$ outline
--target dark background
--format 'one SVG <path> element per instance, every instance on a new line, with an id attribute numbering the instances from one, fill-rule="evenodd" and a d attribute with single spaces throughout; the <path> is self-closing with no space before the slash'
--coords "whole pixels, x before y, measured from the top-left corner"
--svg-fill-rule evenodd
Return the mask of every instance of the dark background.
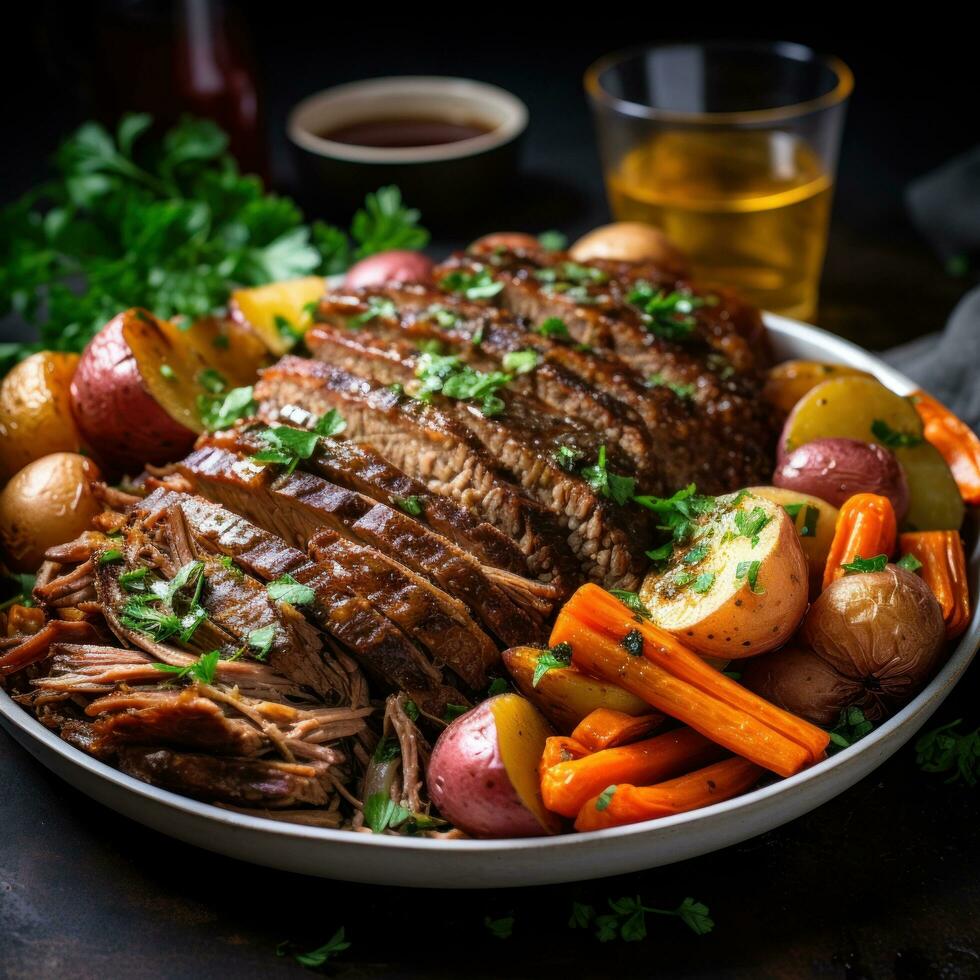
<path id="1" fill-rule="evenodd" d="M 304 950 L 320 945 L 342 924 L 353 944 L 331 970 L 338 976 L 469 976 L 980 977 L 980 840 L 976 790 L 919 772 L 909 747 L 854 789 L 794 824 L 723 853 L 616 880 L 515 892 L 434 893 L 356 886 L 285 875 L 232 862 L 186 847 L 129 823 L 73 792 L 0 735 L 0 976 L 257 975 L 298 967 L 274 952 L 283 939 Z M 531 111 L 523 180 L 495 209 L 494 221 L 475 215 L 472 194 L 450 187 L 459 200 L 456 227 L 434 243 L 437 249 L 457 245 L 493 227 L 560 228 L 573 236 L 608 219 L 580 74 L 592 59 L 608 50 L 645 41 L 698 37 L 782 37 L 836 53 L 853 67 L 858 83 L 848 115 L 819 323 L 877 348 L 938 328 L 973 279 L 951 277 L 910 225 L 901 198 L 907 183 L 980 141 L 976 110 L 977 54 L 969 26 L 936 7 L 893 15 L 890 26 L 855 27 L 858 7 L 816 7 L 808 24 L 777 19 L 756 5 L 732 23 L 693 5 L 685 12 L 654 5 L 621 12 L 569 4 L 538 11 L 486 5 L 338 11 L 334 5 L 281 2 L 240 5 L 263 91 L 274 187 L 299 196 L 282 130 L 286 111 L 302 96 L 336 83 L 387 73 L 464 75 L 499 84 L 525 99 Z M 39 3 L 3 15 L 4 56 L 0 61 L 0 199 L 7 200 L 38 181 L 59 138 L 94 112 L 92 80 L 113 51 L 97 43 L 105 5 Z M 602 906 L 607 898 L 640 893 L 653 906 L 674 907 L 688 894 L 710 906 L 717 930 L 699 939 L 671 919 L 655 919 L 646 943 L 602 945 L 565 925 L 573 899 Z M 979 722 L 975 667 L 934 720 Z M 514 913 L 514 938 L 494 940 L 482 920 Z"/>

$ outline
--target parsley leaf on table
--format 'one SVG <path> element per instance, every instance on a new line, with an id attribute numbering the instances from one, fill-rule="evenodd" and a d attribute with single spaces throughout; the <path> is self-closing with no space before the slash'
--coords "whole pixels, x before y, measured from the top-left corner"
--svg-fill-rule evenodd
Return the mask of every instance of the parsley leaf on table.
<path id="1" fill-rule="evenodd" d="M 594 926 L 594 936 L 601 942 L 608 942 L 618 938 L 626 942 L 641 941 L 647 937 L 646 915 L 651 914 L 670 916 L 678 918 L 696 935 L 705 935 L 713 930 L 714 924 L 707 906 L 687 896 L 676 909 L 659 909 L 644 905 L 640 896 L 628 897 L 608 900 L 609 913 L 597 915 L 594 906 L 573 901 L 568 926 L 574 929 L 587 929 Z"/>
<path id="2" fill-rule="evenodd" d="M 485 915 L 484 920 L 484 924 L 488 930 L 495 938 L 502 939 L 510 938 L 513 932 L 514 920 L 514 916 L 507 916 L 495 919 Z"/>
<path id="3" fill-rule="evenodd" d="M 308 968 L 315 968 L 325 965 L 331 958 L 348 949 L 351 944 L 345 940 L 345 929 L 341 926 L 324 945 L 307 953 L 295 954 L 294 959 L 301 965 Z M 278 955 L 284 955 L 281 951 Z"/>
<path id="4" fill-rule="evenodd" d="M 916 762 L 923 771 L 937 773 L 952 773 L 946 781 L 952 783 L 961 779 L 970 786 L 975 786 L 980 778 L 980 728 L 968 733 L 962 734 L 955 730 L 961 723 L 961 718 L 933 730 L 920 737 L 915 744 Z"/>

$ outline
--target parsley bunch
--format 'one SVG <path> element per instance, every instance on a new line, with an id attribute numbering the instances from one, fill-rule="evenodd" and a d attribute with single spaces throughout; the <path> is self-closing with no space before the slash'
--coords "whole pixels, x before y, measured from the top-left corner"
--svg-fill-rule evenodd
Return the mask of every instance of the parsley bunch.
<path id="1" fill-rule="evenodd" d="M 144 113 L 124 116 L 113 133 L 94 121 L 85 124 L 63 143 L 54 157 L 55 176 L 0 212 L 0 315 L 14 312 L 38 329 L 38 342 L 0 344 L 0 373 L 36 349 L 80 351 L 95 332 L 121 310 L 140 305 L 162 318 L 202 316 L 222 311 L 232 289 L 312 274 L 333 274 L 344 271 L 353 260 L 391 248 L 419 249 L 428 242 L 428 233 L 418 225 L 419 212 L 403 206 L 398 188 L 388 186 L 369 196 L 355 215 L 349 232 L 323 223 L 303 224 L 302 214 L 290 199 L 267 193 L 258 177 L 241 174 L 227 150 L 227 136 L 211 121 L 186 118 L 156 141 L 149 134 L 153 119 Z"/>
<path id="2" fill-rule="evenodd" d="M 961 779 L 970 786 L 975 786 L 980 778 L 980 728 L 968 733 L 961 733 L 956 730 L 961 723 L 959 719 L 921 736 L 915 744 L 917 765 L 925 772 L 942 773 L 952 773 L 946 781 L 952 783 Z"/>

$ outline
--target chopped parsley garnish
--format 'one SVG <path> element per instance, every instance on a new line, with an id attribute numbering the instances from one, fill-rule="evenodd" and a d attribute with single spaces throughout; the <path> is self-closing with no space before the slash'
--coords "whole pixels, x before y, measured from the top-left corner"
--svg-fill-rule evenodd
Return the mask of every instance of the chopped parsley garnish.
<path id="1" fill-rule="evenodd" d="M 143 599 L 134 598 L 127 602 L 120 615 L 120 620 L 123 626 L 144 633 L 158 642 L 162 642 L 181 632 L 181 619 L 173 613 L 161 609 Z"/>
<path id="2" fill-rule="evenodd" d="M 363 811 L 365 824 L 375 833 L 380 833 L 389 828 L 393 829 L 406 821 L 411 815 L 410 811 L 396 803 L 385 792 L 379 792 L 372 795 L 365 801 Z"/>
<path id="3" fill-rule="evenodd" d="M 567 236 L 556 230 L 548 230 L 538 235 L 537 239 L 540 246 L 547 251 L 562 251 L 567 247 L 568 241 Z"/>
<path id="4" fill-rule="evenodd" d="M 614 783 L 602 791 L 596 799 L 595 809 L 601 812 L 608 808 L 616 791 L 617 787 Z"/>
<path id="5" fill-rule="evenodd" d="M 830 746 L 829 751 L 833 753 L 854 744 L 872 731 L 874 726 L 866 717 L 862 709 L 856 706 L 850 706 L 842 710 L 834 728 L 829 731 L 830 739 Z"/>
<path id="6" fill-rule="evenodd" d="M 914 555 L 909 553 L 902 556 L 897 563 L 898 566 L 910 572 L 917 572 L 922 566 L 922 562 Z"/>
<path id="7" fill-rule="evenodd" d="M 753 548 L 759 544 L 761 531 L 768 525 L 772 518 L 760 507 L 756 507 L 747 513 L 741 509 L 735 513 L 735 525 L 739 535 L 749 538 Z"/>
<path id="8" fill-rule="evenodd" d="M 573 472 L 584 455 L 584 451 L 577 448 L 565 445 L 562 445 L 553 451 L 552 456 L 553 459 L 559 467 L 567 472 Z"/>
<path id="9" fill-rule="evenodd" d="M 123 572 L 118 576 L 118 582 L 127 592 L 140 593 L 145 592 L 147 588 L 146 579 L 149 573 L 149 569 L 145 567 L 135 569 Z"/>
<path id="10" fill-rule="evenodd" d="M 218 394 L 224 392 L 227 386 L 227 382 L 223 375 L 215 369 L 208 368 L 201 371 L 197 376 L 197 381 L 199 385 L 212 394 Z"/>
<path id="11" fill-rule="evenodd" d="M 656 373 L 648 377 L 647 384 L 650 387 L 665 387 L 674 393 L 678 398 L 685 399 L 692 399 L 695 395 L 697 390 L 697 386 L 691 383 L 681 383 L 668 380 L 662 374 Z"/>
<path id="12" fill-rule="evenodd" d="M 320 437 L 316 432 L 284 426 L 265 429 L 257 434 L 271 448 L 252 455 L 251 460 L 260 464 L 271 463 L 286 466 L 286 475 L 292 474 L 300 461 L 310 458 L 315 450 Z"/>
<path id="13" fill-rule="evenodd" d="M 347 428 L 347 424 L 346 420 L 337 409 L 332 408 L 318 419 L 312 430 L 316 435 L 326 437 L 332 437 L 342 432 Z"/>
<path id="14" fill-rule="evenodd" d="M 303 340 L 305 333 L 302 328 L 294 324 L 282 315 L 276 314 L 274 317 L 274 325 L 279 336 L 288 349 L 292 349 Z"/>
<path id="15" fill-rule="evenodd" d="M 404 712 L 413 723 L 418 720 L 420 713 L 419 708 L 413 700 L 409 699 L 405 701 L 404 708 Z"/>
<path id="16" fill-rule="evenodd" d="M 443 354 L 445 349 L 443 342 L 433 338 L 419 340 L 416 344 L 417 349 L 422 353 L 435 354 Z"/>
<path id="17" fill-rule="evenodd" d="M 692 590 L 699 594 L 705 594 L 710 590 L 715 580 L 715 574 L 710 572 L 705 572 L 697 576 L 691 586 Z"/>
<path id="18" fill-rule="evenodd" d="M 689 550 L 681 559 L 682 563 L 690 565 L 696 564 L 705 558 L 708 554 L 710 549 L 707 543 L 702 543 Z"/>
<path id="19" fill-rule="evenodd" d="M 636 629 L 631 629 L 624 637 L 620 644 L 630 656 L 638 657 L 643 655 L 643 637 L 641 632 Z"/>
<path id="20" fill-rule="evenodd" d="M 176 679 L 182 679 L 189 676 L 204 684 L 213 684 L 216 676 L 220 654 L 217 649 L 208 653 L 204 654 L 195 662 L 182 667 L 168 664 L 153 662 L 152 667 L 158 671 L 173 674 Z"/>
<path id="21" fill-rule="evenodd" d="M 526 374 L 532 371 L 538 366 L 540 359 L 538 352 L 532 349 L 507 352 L 503 358 L 503 366 L 505 370 L 516 375 Z"/>
<path id="22" fill-rule="evenodd" d="M 621 506 L 633 499 L 635 484 L 635 479 L 631 477 L 625 477 L 611 472 L 607 469 L 606 458 L 606 448 L 604 444 L 599 450 L 597 464 L 582 469 L 581 476 L 599 495 Z"/>
<path id="23" fill-rule="evenodd" d="M 451 399 L 479 402 L 481 411 L 485 416 L 490 417 L 501 414 L 506 406 L 502 399 L 495 393 L 513 379 L 511 375 L 503 372 L 480 372 L 464 364 L 457 355 L 442 355 L 423 353 L 419 357 L 415 375 L 423 382 L 415 397 L 426 402 L 431 398 L 432 394 L 437 392 Z"/>
<path id="24" fill-rule="evenodd" d="M 800 512 L 805 505 L 801 502 L 797 503 L 784 504 L 783 507 L 792 520 L 796 520 Z"/>
<path id="25" fill-rule="evenodd" d="M 511 937 L 515 920 L 513 916 L 509 916 L 493 919 L 488 916 L 484 916 L 484 925 L 495 938 L 502 939 L 506 939 Z"/>
<path id="26" fill-rule="evenodd" d="M 166 380 L 171 381 L 175 379 L 176 375 L 172 367 L 166 363 L 162 363 L 159 368 L 159 374 Z"/>
<path id="27" fill-rule="evenodd" d="M 539 269 L 534 272 L 534 277 L 540 282 L 548 284 L 564 283 L 571 284 L 581 284 L 592 283 L 601 284 L 607 282 L 609 278 L 608 274 L 600 269 L 584 265 L 571 261 L 560 262 L 555 267 L 547 267 Z M 566 294 L 571 295 L 571 290 L 565 290 Z M 581 298 L 578 293 L 573 298 Z"/>
<path id="28" fill-rule="evenodd" d="M 814 537 L 816 533 L 816 527 L 819 519 L 820 513 L 817 508 L 807 505 L 805 512 L 803 525 L 799 532 L 801 537 Z"/>
<path id="29" fill-rule="evenodd" d="M 287 602 L 294 606 L 302 606 L 311 604 L 315 598 L 315 593 L 313 589 L 298 582 L 294 577 L 287 573 L 267 585 L 267 591 L 271 598 L 277 601 Z"/>
<path id="30" fill-rule="evenodd" d="M 370 296 L 367 300 L 367 310 L 350 318 L 346 324 L 350 327 L 356 329 L 376 319 L 396 319 L 398 315 L 398 310 L 396 305 L 390 298 L 381 296 Z"/>
<path id="31" fill-rule="evenodd" d="M 202 423 L 206 430 L 213 431 L 228 428 L 237 420 L 254 414 L 257 406 L 254 400 L 254 386 L 242 386 L 218 395 L 201 394 L 197 396 L 197 407 Z"/>
<path id="32" fill-rule="evenodd" d="M 323 966 L 333 957 L 349 948 L 351 944 L 345 941 L 345 930 L 342 926 L 334 934 L 327 943 L 316 949 L 306 953 L 297 954 L 293 957 L 300 965 L 310 969 L 315 969 Z"/>
<path id="33" fill-rule="evenodd" d="M 400 756 L 401 752 L 400 745 L 397 738 L 389 736 L 382 736 L 379 740 L 375 749 L 372 755 L 372 760 L 379 763 L 391 761 Z"/>
<path id="34" fill-rule="evenodd" d="M 98 562 L 100 566 L 117 562 L 123 560 L 123 554 L 121 550 L 115 548 L 111 548 L 104 551 L 99 555 Z"/>
<path id="35" fill-rule="evenodd" d="M 954 730 L 961 724 L 961 718 L 927 733 L 918 739 L 915 746 L 917 764 L 924 772 L 939 773 L 952 773 L 945 782 L 954 783 L 961 779 L 969 786 L 975 786 L 980 778 L 980 728 L 962 734 Z"/>
<path id="36" fill-rule="evenodd" d="M 690 538 L 698 517 L 712 513 L 717 505 L 715 498 L 697 494 L 696 487 L 693 483 L 677 492 L 667 499 L 646 495 L 635 496 L 633 501 L 659 515 L 661 522 L 657 528 L 672 532 L 674 544 L 683 544 Z"/>
<path id="37" fill-rule="evenodd" d="M 714 924 L 707 906 L 688 897 L 674 910 L 646 907 L 639 896 L 607 900 L 610 913 L 597 916 L 593 906 L 573 901 L 571 914 L 568 924 L 569 928 L 586 929 L 594 926 L 595 937 L 601 942 L 608 942 L 618 938 L 625 942 L 639 942 L 647 937 L 646 914 L 664 915 L 679 918 L 695 935 L 705 935 L 713 930 Z"/>
<path id="38" fill-rule="evenodd" d="M 254 652 L 255 659 L 262 661 L 266 660 L 270 651 L 275 638 L 276 629 L 272 623 L 267 626 L 255 629 L 250 632 L 247 637 L 247 644 Z"/>
<path id="39" fill-rule="evenodd" d="M 765 589 L 758 585 L 758 574 L 761 567 L 761 561 L 755 560 L 753 561 L 742 561 L 737 564 L 735 575 L 736 580 L 745 579 L 750 589 L 754 594 L 761 595 L 765 594 Z"/>
<path id="40" fill-rule="evenodd" d="M 609 592 L 627 607 L 633 613 L 644 618 L 650 618 L 650 611 L 642 601 L 638 593 L 625 590 L 614 589 Z"/>
<path id="41" fill-rule="evenodd" d="M 463 270 L 454 270 L 441 280 L 440 285 L 443 289 L 460 294 L 471 300 L 487 299 L 497 295 L 503 288 L 503 282 L 494 280 L 492 275 L 486 268 L 473 272 L 467 272 Z"/>
<path id="42" fill-rule="evenodd" d="M 462 704 L 447 703 L 443 715 L 443 721 L 448 724 L 467 712 L 470 708 L 466 705 Z"/>
<path id="43" fill-rule="evenodd" d="M 509 685 L 506 679 L 499 677 L 493 679 L 488 688 L 488 697 L 496 696 L 505 693 L 509 690 Z"/>
<path id="44" fill-rule="evenodd" d="M 421 315 L 421 317 L 432 320 L 440 327 L 446 329 L 453 327 L 460 319 L 459 314 L 452 310 L 440 304 L 431 304 Z"/>
<path id="45" fill-rule="evenodd" d="M 688 339 L 693 333 L 696 323 L 693 311 L 705 305 L 707 301 L 683 291 L 672 291 L 668 293 L 647 282 L 637 282 L 635 287 L 627 296 L 627 301 L 641 309 L 644 324 L 649 332 L 668 340 L 679 341 Z"/>
<path id="46" fill-rule="evenodd" d="M 564 320 L 556 316 L 551 316 L 543 320 L 536 329 L 536 332 L 544 336 L 564 340 L 571 340 L 571 334 Z"/>
<path id="47" fill-rule="evenodd" d="M 419 495 L 411 495 L 406 497 L 397 496 L 393 497 L 393 501 L 398 508 L 407 514 L 414 516 L 419 516 L 423 509 Z"/>
<path id="48" fill-rule="evenodd" d="M 893 429 L 885 420 L 875 419 L 871 426 L 871 431 L 875 438 L 888 448 L 909 448 L 919 445 L 923 442 L 923 438 L 917 435 Z"/>
<path id="49" fill-rule="evenodd" d="M 532 687 L 537 687 L 540 681 L 549 670 L 569 667 L 573 653 L 571 645 L 566 642 L 560 642 L 553 647 L 541 651 L 538 656 L 532 679 Z"/>
<path id="50" fill-rule="evenodd" d="M 885 569 L 888 563 L 888 556 L 885 554 L 881 554 L 867 559 L 858 555 L 853 561 L 840 564 L 847 574 L 879 572 Z"/>
<path id="51" fill-rule="evenodd" d="M 656 564 L 662 563 L 667 561 L 671 558 L 673 551 L 673 542 L 668 542 L 656 548 L 645 552 L 646 557 Z"/>

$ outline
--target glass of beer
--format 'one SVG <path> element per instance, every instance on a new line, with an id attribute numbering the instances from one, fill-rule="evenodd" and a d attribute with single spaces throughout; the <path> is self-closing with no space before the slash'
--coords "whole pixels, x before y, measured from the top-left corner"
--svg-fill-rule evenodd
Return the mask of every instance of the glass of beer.
<path id="1" fill-rule="evenodd" d="M 790 43 L 720 42 L 653 46 L 603 57 L 586 72 L 585 83 L 595 117 L 607 191 L 616 220 L 646 222 L 659 228 L 690 260 L 696 278 L 704 283 L 730 286 L 764 309 L 807 320 L 815 315 L 842 124 L 854 77 L 843 62 Z"/>

